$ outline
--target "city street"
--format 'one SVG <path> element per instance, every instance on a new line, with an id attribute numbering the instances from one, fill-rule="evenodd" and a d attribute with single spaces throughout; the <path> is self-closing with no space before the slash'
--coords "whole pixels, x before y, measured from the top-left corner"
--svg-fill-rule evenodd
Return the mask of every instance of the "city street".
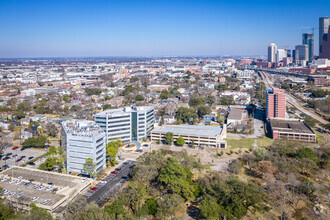
<path id="1" fill-rule="evenodd" d="M 118 174 L 110 174 L 102 180 L 107 182 L 103 183 L 100 181 L 95 187 L 96 189 L 95 191 L 91 190 L 85 193 L 86 199 L 87 197 L 87 202 L 90 203 L 93 201 L 100 206 L 102 206 L 107 200 L 111 192 L 123 185 L 124 184 L 126 180 L 122 177 L 129 175 L 132 169 L 135 164 L 135 162 L 131 160 L 128 160 L 120 166 L 115 170 L 119 169 L 121 170 L 116 171 Z"/>

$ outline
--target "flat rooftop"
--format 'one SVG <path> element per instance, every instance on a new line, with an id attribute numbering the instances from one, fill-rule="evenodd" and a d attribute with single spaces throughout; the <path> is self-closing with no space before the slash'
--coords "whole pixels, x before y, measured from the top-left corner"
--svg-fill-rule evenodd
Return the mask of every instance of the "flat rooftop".
<path id="1" fill-rule="evenodd" d="M 154 107 L 150 106 L 138 106 L 136 107 L 132 106 L 128 106 L 126 107 L 106 110 L 102 112 L 96 114 L 96 116 L 107 116 L 116 115 L 122 113 L 127 113 L 141 111 L 146 111 L 154 109 Z"/>
<path id="2" fill-rule="evenodd" d="M 15 166 L 0 173 L 0 187 L 4 190 L 10 191 L 5 195 L 1 194 L 1 196 L 6 196 L 8 200 L 11 200 L 12 202 L 22 204 L 28 207 L 34 197 L 39 197 L 34 203 L 40 207 L 44 208 L 51 212 L 56 211 L 56 209 L 65 205 L 79 194 L 90 186 L 93 181 L 88 179 L 82 183 L 83 178 L 81 177 L 44 171 L 23 167 Z M 51 200 L 46 204 L 42 203 L 49 198 Z M 31 185 L 25 186 L 23 185 L 29 182 L 32 181 Z M 24 194 L 20 198 L 16 197 L 20 193 Z M 9 197 L 9 195 L 15 191 L 15 195 Z M 40 189 L 40 186 L 45 186 L 45 189 Z M 48 186 L 52 186 L 53 187 L 47 191 Z M 36 188 L 33 187 L 39 184 L 41 185 Z M 12 179 L 16 182 L 9 183 Z M 8 180 L 2 181 L 5 177 Z M 17 182 L 21 179 L 20 183 Z"/>
<path id="3" fill-rule="evenodd" d="M 281 132 L 295 133 L 310 134 L 315 134 L 311 128 L 304 123 L 304 121 L 300 120 L 293 120 L 275 119 L 271 119 L 270 121 L 272 129 L 275 130 L 277 130 Z"/>
<path id="4" fill-rule="evenodd" d="M 243 111 L 242 109 L 237 109 L 233 108 L 235 109 L 231 109 L 227 118 L 227 119 L 234 120 L 240 120 L 242 119 L 242 115 Z"/>
<path id="5" fill-rule="evenodd" d="M 218 126 L 202 126 L 188 125 L 184 126 L 178 125 L 164 125 L 166 126 L 157 127 L 153 129 L 152 133 L 157 132 L 165 133 L 170 132 L 174 133 L 175 134 L 197 135 L 198 136 L 212 136 L 214 137 L 221 134 L 222 131 L 222 127 Z"/>
<path id="6" fill-rule="evenodd" d="M 65 130 L 67 134 L 75 135 L 76 136 L 85 136 L 94 137 L 99 136 L 99 135 L 104 133 L 104 132 L 94 121 L 86 120 L 71 119 L 63 122 L 62 121 L 62 125 Z"/>

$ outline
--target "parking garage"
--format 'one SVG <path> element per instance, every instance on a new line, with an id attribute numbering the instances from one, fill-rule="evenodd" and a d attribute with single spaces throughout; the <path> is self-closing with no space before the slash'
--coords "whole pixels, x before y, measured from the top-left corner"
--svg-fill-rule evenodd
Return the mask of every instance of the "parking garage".
<path id="1" fill-rule="evenodd" d="M 20 209 L 28 209 L 30 204 L 33 202 L 38 206 L 45 209 L 51 213 L 58 212 L 64 208 L 69 202 L 88 189 L 91 185 L 93 181 L 90 179 L 85 179 L 81 177 L 49 172 L 23 167 L 15 166 L 0 173 L 0 186 L 2 189 L 1 196 L 4 197 L 13 202 L 16 207 Z"/>

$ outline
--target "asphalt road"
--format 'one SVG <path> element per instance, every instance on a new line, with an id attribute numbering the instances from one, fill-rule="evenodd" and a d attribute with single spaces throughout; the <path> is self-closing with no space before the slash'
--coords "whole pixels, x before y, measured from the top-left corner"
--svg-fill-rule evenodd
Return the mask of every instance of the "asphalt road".
<path id="1" fill-rule="evenodd" d="M 100 182 L 95 186 L 97 189 L 96 191 L 90 190 L 85 194 L 88 203 L 90 203 L 93 201 L 100 206 L 101 206 L 105 203 L 111 192 L 119 186 L 120 186 L 126 181 L 122 177 L 127 175 L 131 172 L 132 168 L 129 168 L 133 165 L 135 165 L 135 161 L 127 160 L 128 164 L 123 164 L 118 168 L 122 169 L 117 173 L 119 174 L 110 174 L 102 180 L 104 180 L 108 181 L 106 183 L 102 183 Z"/>

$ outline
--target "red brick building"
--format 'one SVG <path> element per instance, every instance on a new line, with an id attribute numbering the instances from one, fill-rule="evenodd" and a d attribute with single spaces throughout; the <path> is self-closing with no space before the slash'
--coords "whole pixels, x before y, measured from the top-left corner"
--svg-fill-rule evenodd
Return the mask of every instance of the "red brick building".
<path id="1" fill-rule="evenodd" d="M 271 90 L 267 90 L 266 105 L 266 115 L 267 119 L 277 118 L 281 118 L 283 119 L 285 118 L 286 108 L 286 102 L 285 93 L 283 89 L 273 89 Z"/>

